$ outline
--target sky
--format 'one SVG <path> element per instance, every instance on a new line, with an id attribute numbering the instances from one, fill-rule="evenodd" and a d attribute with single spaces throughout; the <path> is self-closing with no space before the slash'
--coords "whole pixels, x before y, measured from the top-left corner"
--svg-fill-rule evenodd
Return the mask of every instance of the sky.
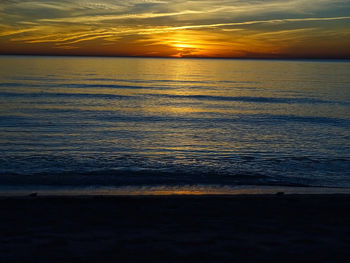
<path id="1" fill-rule="evenodd" d="M 209 0 L 99 0 L 0 0 L 0 54 L 78 55 L 117 56 L 185 57 L 222 57 L 245 58 L 350 58 L 350 0 L 223 0 L 219 1 Z"/>

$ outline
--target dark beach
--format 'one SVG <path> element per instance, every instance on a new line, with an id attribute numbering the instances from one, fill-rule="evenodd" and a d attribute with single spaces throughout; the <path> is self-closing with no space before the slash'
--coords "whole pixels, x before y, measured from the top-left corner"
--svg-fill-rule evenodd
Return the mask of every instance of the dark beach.
<path id="1" fill-rule="evenodd" d="M 313 262 L 347 262 L 350 255 L 350 195 L 249 195 L 227 196 L 124 196 L 66 197 L 4 197 L 0 199 L 1 216 L 0 221 L 0 262 L 275 262 L 279 261 L 288 262 L 304 261 Z"/>

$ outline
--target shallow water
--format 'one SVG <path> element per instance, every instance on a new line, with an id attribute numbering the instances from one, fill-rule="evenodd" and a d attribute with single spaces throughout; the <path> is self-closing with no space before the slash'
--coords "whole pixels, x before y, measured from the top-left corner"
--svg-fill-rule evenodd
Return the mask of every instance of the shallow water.
<path id="1" fill-rule="evenodd" d="M 149 185 L 264 185 L 350 187 L 350 62 L 322 61 L 217 60 L 209 59 L 89 58 L 64 57 L 0 57 L 0 185 L 98 186 Z"/>

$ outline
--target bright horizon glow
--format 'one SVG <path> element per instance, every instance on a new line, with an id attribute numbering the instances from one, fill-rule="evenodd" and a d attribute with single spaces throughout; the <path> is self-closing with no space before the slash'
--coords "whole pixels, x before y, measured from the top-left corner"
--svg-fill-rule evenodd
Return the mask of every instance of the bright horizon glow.
<path id="1" fill-rule="evenodd" d="M 279 58 L 350 58 L 350 2 L 346 0 L 273 0 L 260 1 L 226 0 L 221 1 L 205 0 L 188 1 L 182 0 L 132 0 L 128 1 L 114 0 L 89 1 L 85 0 L 1 0 L 0 5 L 0 54 L 63 55 L 123 56 L 176 57 Z"/>

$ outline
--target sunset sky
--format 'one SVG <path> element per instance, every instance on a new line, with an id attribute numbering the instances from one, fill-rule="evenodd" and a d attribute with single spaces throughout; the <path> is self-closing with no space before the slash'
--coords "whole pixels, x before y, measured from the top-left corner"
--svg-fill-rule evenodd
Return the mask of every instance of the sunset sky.
<path id="1" fill-rule="evenodd" d="M 0 54 L 27 54 L 145 56 L 176 57 L 232 57 L 265 58 L 350 58 L 350 0 L 223 0 L 219 1 L 209 0 L 196 0 L 192 1 L 178 0 L 65 0 L 0 0 Z"/>

